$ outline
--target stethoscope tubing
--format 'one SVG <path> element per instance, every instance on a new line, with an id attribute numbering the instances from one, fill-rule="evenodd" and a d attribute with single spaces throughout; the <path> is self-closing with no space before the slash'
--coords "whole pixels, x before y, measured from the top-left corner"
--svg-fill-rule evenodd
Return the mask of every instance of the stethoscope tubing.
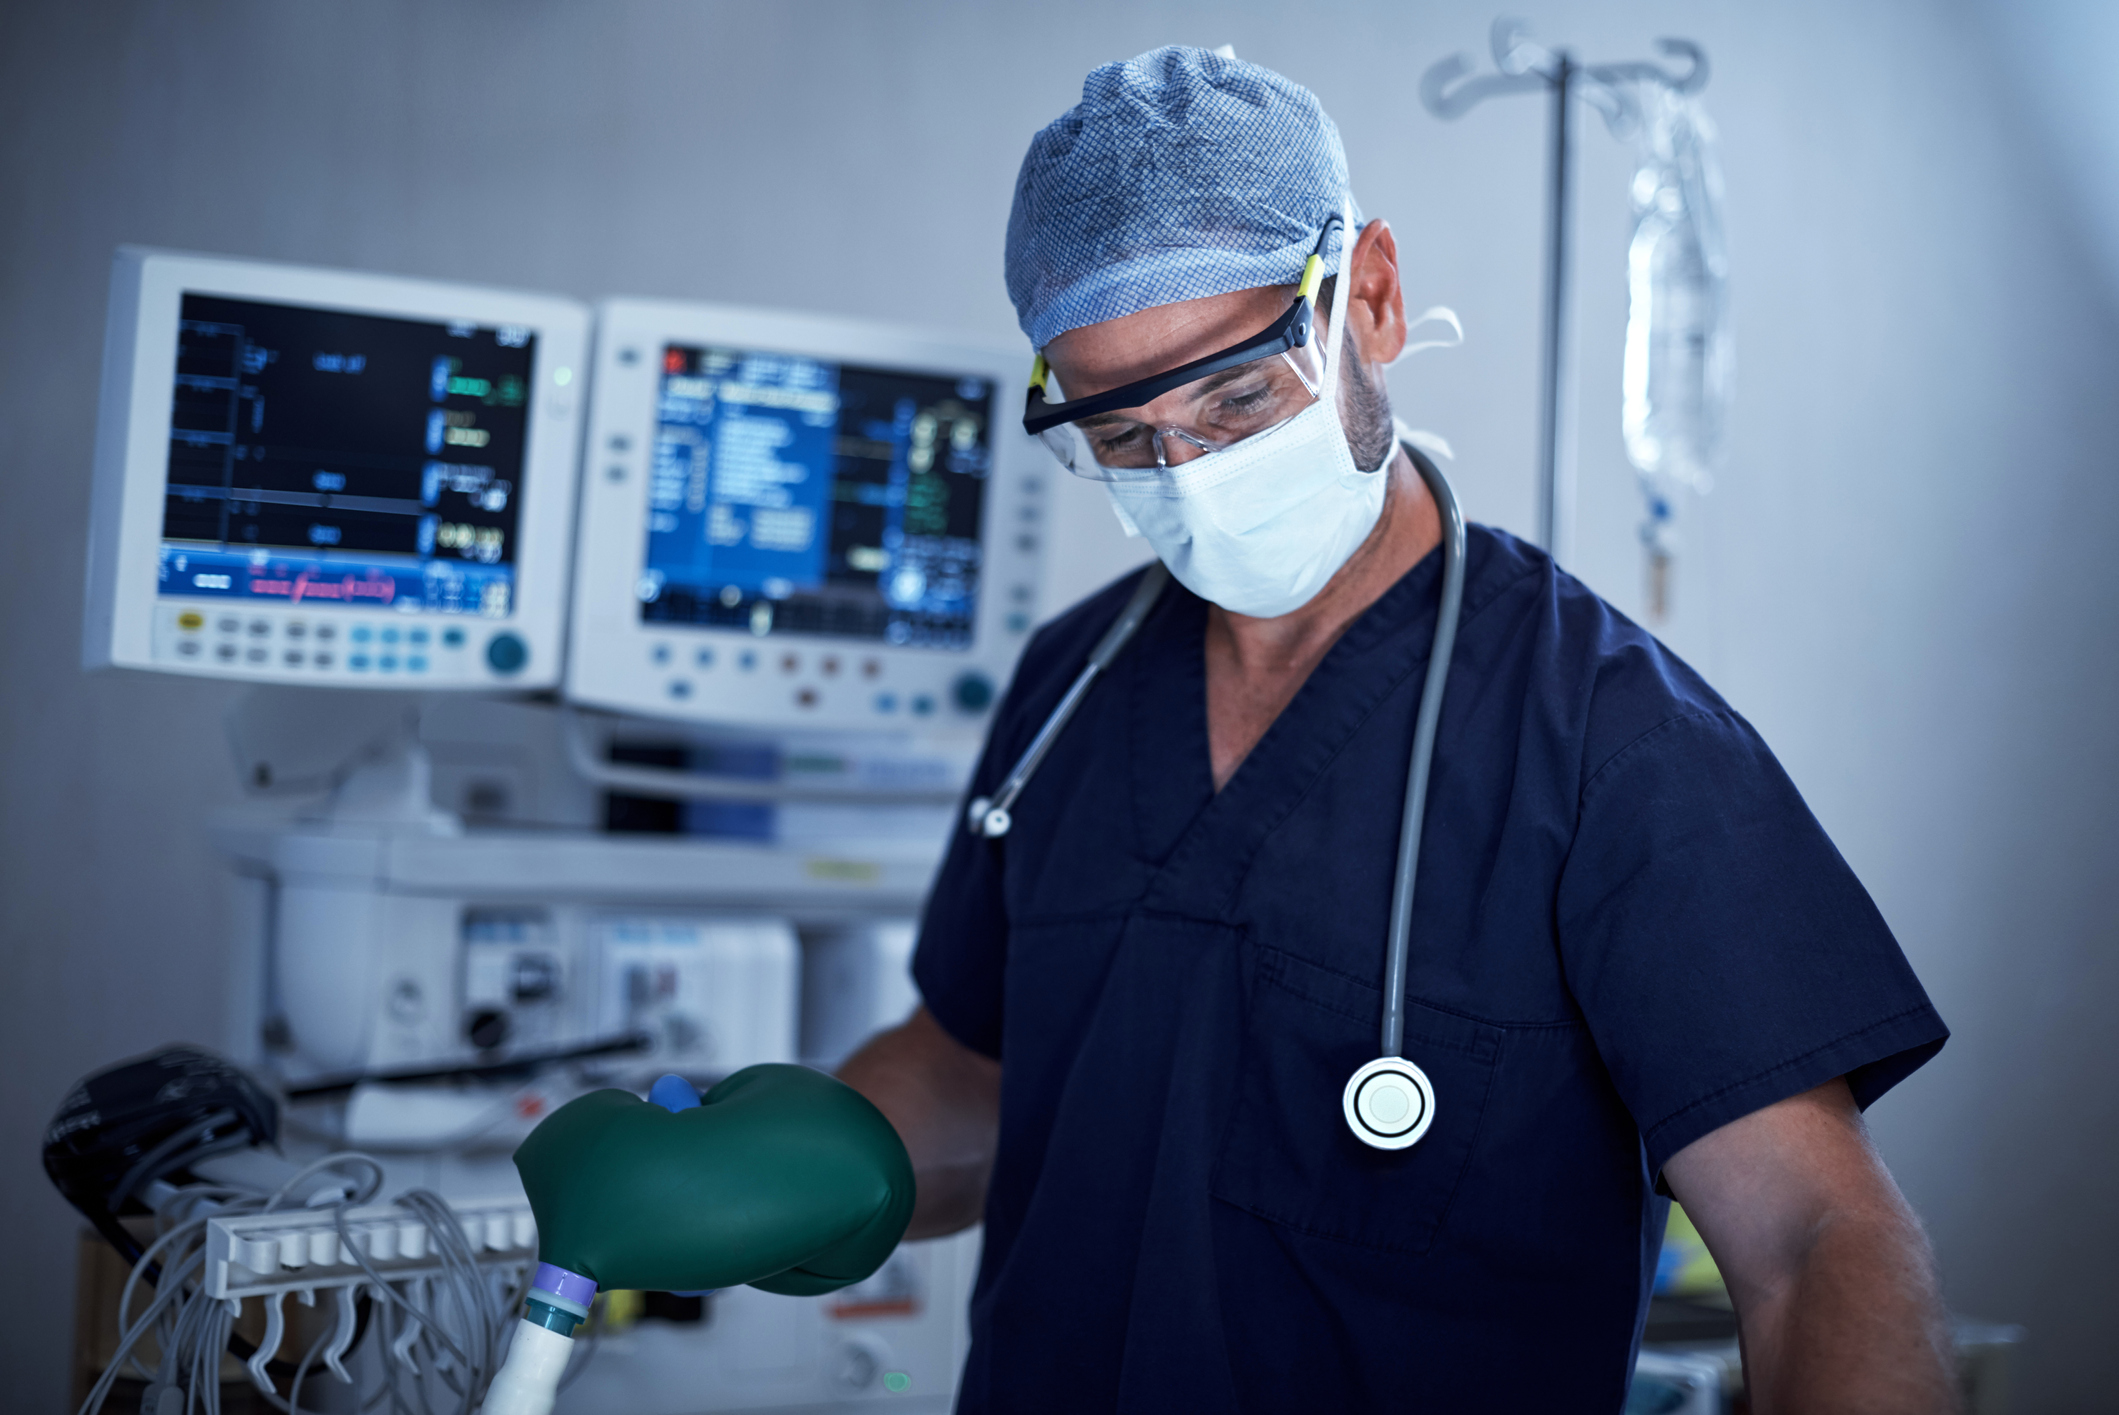
<path id="1" fill-rule="evenodd" d="M 1422 451 L 1405 441 L 1402 445 L 1434 498 L 1442 521 L 1443 574 L 1440 604 L 1416 722 L 1397 858 L 1388 935 L 1380 1054 L 1384 1057 L 1401 1057 L 1411 924 L 1426 803 L 1441 710 L 1462 609 L 1466 531 L 1461 509 L 1446 478 Z"/>
<path id="2" fill-rule="evenodd" d="M 1440 715 L 1462 609 L 1466 532 L 1462 511 L 1445 476 L 1419 448 L 1401 439 L 1401 444 L 1435 500 L 1442 524 L 1443 571 L 1440 604 L 1416 721 L 1396 864 L 1387 946 L 1381 1040 L 1384 1059 L 1401 1056 L 1411 923 L 1424 818 Z M 968 804 L 966 826 L 975 835 L 996 840 L 1011 831 L 1013 806 L 1100 674 L 1133 637 L 1159 599 L 1171 576 L 1159 561 L 1150 565 L 1121 613 L 1092 650 L 1089 659 L 993 796 L 977 798 Z"/>
<path id="3" fill-rule="evenodd" d="M 1006 835 L 1012 825 L 1012 807 L 1097 678 L 1135 634 L 1169 582 L 1170 572 L 1159 560 L 1149 565 L 1124 609 L 1089 654 L 1087 662 L 992 798 L 977 798 L 968 805 L 967 826 L 973 833 L 989 839 Z"/>

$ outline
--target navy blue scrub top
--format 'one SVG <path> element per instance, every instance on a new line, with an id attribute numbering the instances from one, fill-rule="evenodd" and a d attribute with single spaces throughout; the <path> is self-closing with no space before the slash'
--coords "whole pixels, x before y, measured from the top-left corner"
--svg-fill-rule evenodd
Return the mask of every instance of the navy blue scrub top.
<path id="1" fill-rule="evenodd" d="M 1398 1153 L 1363 1147 L 1342 1119 L 1344 1082 L 1377 1053 L 1387 919 L 1413 723 L 1436 615 L 1441 556 L 1431 553 L 1347 630 L 1218 795 L 1211 782 L 1205 706 L 1204 603 L 1175 583 L 1067 728 L 995 842 L 957 831 L 928 905 L 914 968 L 927 1007 L 952 1037 L 1003 1064 L 1000 1128 L 960 1411 L 1620 1410 L 1661 1240 L 1660 1170 L 1672 1153 L 1733 1119 L 1844 1074 L 1864 1107 L 1932 1056 L 1948 1035 L 1877 910 L 1757 734 L 1684 664 L 1537 551 L 1499 531 L 1471 528 L 1463 616 L 1441 720 L 1413 918 L 1404 1054 L 1433 1079 L 1437 1114 L 1423 1141 Z M 1041 630 L 1022 660 L 975 777 L 974 795 L 993 791 L 1133 590 L 1128 576 Z"/>

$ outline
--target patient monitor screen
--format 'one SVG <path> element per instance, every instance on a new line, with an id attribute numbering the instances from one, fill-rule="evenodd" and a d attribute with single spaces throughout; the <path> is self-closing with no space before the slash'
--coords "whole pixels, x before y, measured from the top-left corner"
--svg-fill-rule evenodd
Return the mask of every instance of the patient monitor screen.
<path id="1" fill-rule="evenodd" d="M 426 322 L 186 293 L 181 303 L 160 572 L 162 594 L 503 617 L 512 609 L 534 337 L 526 328 Z"/>
<path id="2" fill-rule="evenodd" d="M 752 350 L 672 345 L 664 349 L 640 599 L 644 621 L 744 628 L 752 632 L 831 635 L 900 645 L 964 650 L 972 646 L 981 568 L 981 512 L 991 465 L 991 380 L 904 372 Z"/>

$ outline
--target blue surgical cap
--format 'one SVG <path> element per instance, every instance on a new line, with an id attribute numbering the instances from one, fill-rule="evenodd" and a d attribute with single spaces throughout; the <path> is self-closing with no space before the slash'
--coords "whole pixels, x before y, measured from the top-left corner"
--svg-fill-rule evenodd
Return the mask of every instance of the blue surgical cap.
<path id="1" fill-rule="evenodd" d="M 1170 303 L 1297 281 L 1327 218 L 1339 210 L 1349 179 L 1338 131 L 1313 94 L 1275 72 L 1198 48 L 1169 46 L 1090 72 L 1079 104 L 1035 135 L 1021 167 L 1007 232 L 1006 279 L 1022 329 L 1038 349 L 1065 331 Z M 1334 271 L 1342 234 L 1336 230 L 1325 252 Z"/>

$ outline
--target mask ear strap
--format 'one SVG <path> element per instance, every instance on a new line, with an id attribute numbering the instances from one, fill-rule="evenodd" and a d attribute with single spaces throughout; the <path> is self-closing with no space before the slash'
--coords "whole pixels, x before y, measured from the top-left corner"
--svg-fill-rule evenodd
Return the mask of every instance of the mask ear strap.
<path id="1" fill-rule="evenodd" d="M 1342 245 L 1329 320 L 1330 330 L 1320 395 L 1324 399 L 1331 399 L 1335 394 L 1344 338 L 1345 316 L 1349 301 L 1351 260 L 1357 234 L 1352 220 L 1353 206 L 1350 192 L 1342 192 Z"/>

